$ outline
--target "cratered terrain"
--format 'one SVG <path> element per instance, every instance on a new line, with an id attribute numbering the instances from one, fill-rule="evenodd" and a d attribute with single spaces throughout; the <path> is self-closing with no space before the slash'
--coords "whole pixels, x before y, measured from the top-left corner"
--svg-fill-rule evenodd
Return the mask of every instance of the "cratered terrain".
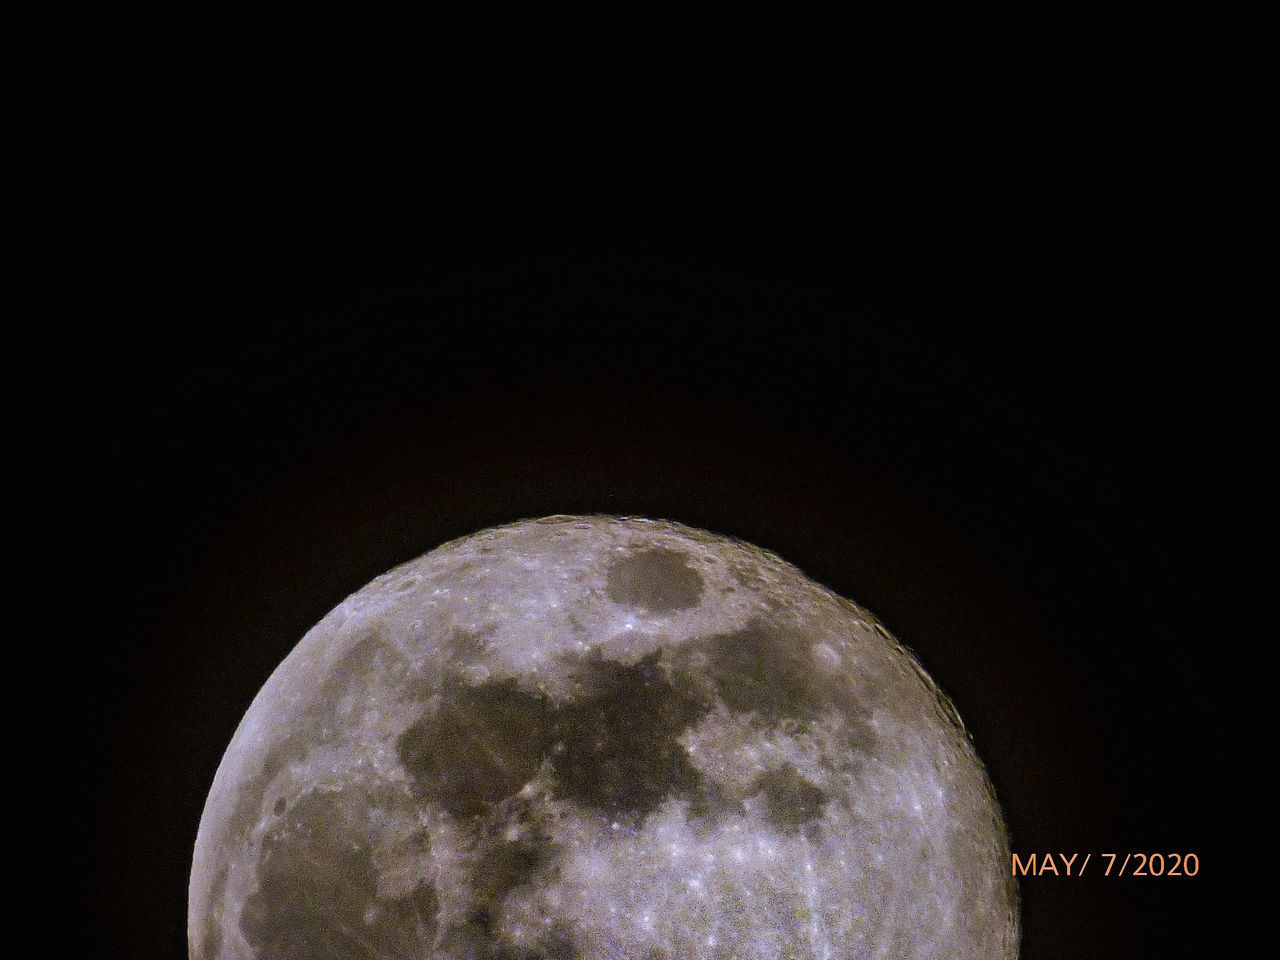
<path id="1" fill-rule="evenodd" d="M 489 530 L 449 543 L 374 580 L 337 607 L 303 638 L 253 700 L 218 769 L 199 828 L 190 885 L 188 928 L 192 960 L 359 960 L 363 958 L 670 960 L 857 958 L 1005 960 L 1018 954 L 1019 917 L 1005 828 L 990 783 L 954 709 L 911 655 L 866 611 L 825 589 L 776 556 L 736 540 L 668 522 L 604 517 L 552 517 Z"/>

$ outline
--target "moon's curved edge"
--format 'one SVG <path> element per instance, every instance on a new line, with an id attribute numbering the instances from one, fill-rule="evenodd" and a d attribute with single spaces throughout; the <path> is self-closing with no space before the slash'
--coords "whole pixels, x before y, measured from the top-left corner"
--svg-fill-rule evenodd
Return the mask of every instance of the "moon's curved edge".
<path id="1" fill-rule="evenodd" d="M 220 763 L 196 834 L 196 852 L 216 841 L 215 831 L 229 821 L 235 801 L 236 772 L 257 765 L 259 779 L 272 773 L 264 768 L 266 735 L 279 715 L 278 705 L 295 703 L 303 694 L 289 691 L 289 681 L 300 672 L 321 677 L 358 642 L 360 621 L 375 621 L 393 597 L 387 588 L 407 577 L 432 575 L 432 564 L 463 548 L 497 540 L 533 527 L 563 525 L 597 528 L 603 524 L 646 530 L 686 540 L 736 550 L 783 580 L 801 584 L 878 634 L 928 693 L 940 723 L 955 730 L 994 815 L 991 827 L 1008 860 L 1009 836 L 992 783 L 957 710 L 910 649 L 896 639 L 873 614 L 814 580 L 774 553 L 737 538 L 670 521 L 623 515 L 555 515 L 511 522 L 451 540 L 388 571 L 348 596 L 302 637 L 294 649 L 272 673 L 243 716 Z M 226 878 L 204 870 L 198 857 L 194 862 L 189 891 L 189 936 L 193 956 L 199 935 L 209 921 L 204 912 L 212 889 Z M 1021 936 L 1019 890 L 1009 874 L 1006 893 L 1011 912 L 1014 952 Z"/>

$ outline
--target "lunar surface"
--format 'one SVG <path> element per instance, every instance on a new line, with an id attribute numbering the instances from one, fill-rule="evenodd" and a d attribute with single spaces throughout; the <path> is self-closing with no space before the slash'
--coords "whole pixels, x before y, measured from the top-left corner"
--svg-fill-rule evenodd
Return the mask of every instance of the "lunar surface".
<path id="1" fill-rule="evenodd" d="M 1001 960 L 1017 956 L 1020 923 L 1005 829 L 990 783 L 954 710 L 909 653 L 867 612 L 806 578 L 798 569 L 751 545 L 672 523 L 603 517 L 554 517 L 493 529 L 447 544 L 374 580 L 322 619 L 273 673 L 242 719 L 217 772 L 198 831 L 189 892 L 189 941 L 192 960 L 372 960 L 380 957 L 455 960 L 757 960 L 849 958 Z"/>

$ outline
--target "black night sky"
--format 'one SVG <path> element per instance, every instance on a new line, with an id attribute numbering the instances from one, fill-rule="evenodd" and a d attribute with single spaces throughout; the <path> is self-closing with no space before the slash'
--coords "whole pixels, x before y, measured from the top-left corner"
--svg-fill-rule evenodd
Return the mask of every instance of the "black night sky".
<path id="1" fill-rule="evenodd" d="M 261 683 L 306 631 L 345 596 L 392 566 L 481 527 L 552 513 L 643 514 L 707 528 L 768 548 L 879 616 L 952 696 L 989 768 L 1019 853 L 1192 852 L 1201 858 L 1198 878 L 1026 878 L 1022 883 L 1025 958 L 1211 956 L 1212 907 L 1227 873 L 1222 819 L 1224 704 L 1215 658 L 1238 632 L 1233 571 L 1249 494 L 1239 482 L 1245 385 L 1229 373 L 1242 346 L 1222 316 L 1221 264 L 1204 209 L 1150 170 L 1063 166 L 1021 174 L 858 185 L 856 178 L 787 189 L 690 183 L 675 191 L 445 181 L 431 194 L 379 197 L 334 185 L 306 194 L 268 177 L 233 186 L 181 180 L 115 200 L 109 221 L 89 217 L 69 266 L 95 302 L 85 333 L 57 345 L 46 394 L 57 433 L 45 432 L 59 570 L 88 586 L 51 600 L 77 630 L 57 669 L 73 672 L 66 745 L 77 824 L 63 839 L 78 868 L 92 957 L 185 957 L 186 880 L 200 811 L 223 749 Z"/>

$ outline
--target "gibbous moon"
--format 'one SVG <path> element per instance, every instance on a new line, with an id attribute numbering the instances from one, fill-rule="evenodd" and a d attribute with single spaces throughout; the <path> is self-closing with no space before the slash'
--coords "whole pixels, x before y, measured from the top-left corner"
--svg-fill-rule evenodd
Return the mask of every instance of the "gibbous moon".
<path id="1" fill-rule="evenodd" d="M 1019 916 L 1005 827 L 988 778 L 953 709 L 918 664 L 869 613 L 828 591 L 777 557 L 745 543 L 673 523 L 604 517 L 552 517 L 488 530 L 451 542 L 374 580 L 327 615 L 278 666 L 247 711 L 219 767 L 200 822 L 189 889 L 188 939 L 192 960 L 535 960 L 722 960 L 858 958 L 1004 960 L 1018 954 Z"/>

